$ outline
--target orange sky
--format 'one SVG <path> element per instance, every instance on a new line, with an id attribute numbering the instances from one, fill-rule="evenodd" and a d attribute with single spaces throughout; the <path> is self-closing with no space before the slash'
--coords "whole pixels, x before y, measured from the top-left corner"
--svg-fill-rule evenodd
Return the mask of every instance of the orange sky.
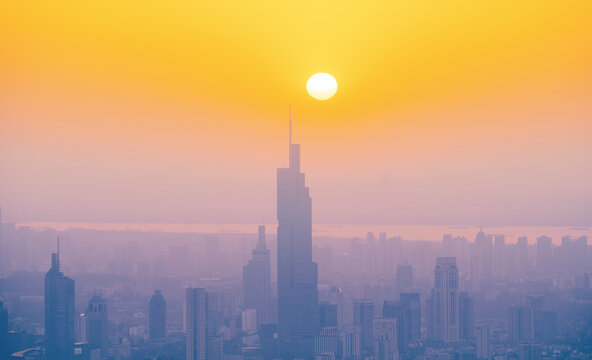
<path id="1" fill-rule="evenodd" d="M 307 175 L 314 203 L 314 221 L 326 223 L 505 224 L 589 225 L 592 213 L 592 29 L 592 1 L 415 1 L 411 2 L 275 1 L 103 1 L 5 1 L 0 4 L 0 199 L 6 219 L 16 221 L 269 222 L 275 219 L 275 168 L 286 164 L 288 103 L 295 109 L 295 141 L 302 144 L 303 168 Z M 330 72 L 340 84 L 336 97 L 322 103 L 311 98 L 305 91 L 306 78 L 317 72 Z"/>

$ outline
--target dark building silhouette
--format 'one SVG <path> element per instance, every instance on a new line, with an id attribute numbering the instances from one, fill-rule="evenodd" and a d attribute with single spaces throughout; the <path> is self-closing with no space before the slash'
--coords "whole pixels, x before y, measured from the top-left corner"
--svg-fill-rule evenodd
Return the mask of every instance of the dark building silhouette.
<path id="1" fill-rule="evenodd" d="M 101 355 L 105 358 L 108 354 L 108 348 L 109 344 L 108 335 L 108 309 L 106 300 L 102 296 L 95 295 L 90 300 L 85 314 L 86 322 L 86 331 L 87 341 L 90 348 L 97 348 L 101 350 Z"/>
<path id="2" fill-rule="evenodd" d="M 397 332 L 397 347 L 400 354 L 405 353 L 408 345 L 411 332 L 411 309 L 398 301 L 385 301 L 384 304 L 382 317 L 386 319 L 396 319 Z"/>
<path id="3" fill-rule="evenodd" d="M 186 319 L 186 360 L 204 360 L 208 359 L 208 293 L 202 288 L 188 288 L 186 291 L 186 309 L 185 313 Z"/>
<path id="4" fill-rule="evenodd" d="M 4 305 L 0 299 L 0 360 L 6 360 L 9 358 L 8 339 L 8 312 Z"/>
<path id="5" fill-rule="evenodd" d="M 262 324 L 259 330 L 259 336 L 261 349 L 261 353 L 264 360 L 272 360 L 277 359 L 279 354 L 278 331 L 277 324 L 270 323 L 268 324 Z"/>
<path id="6" fill-rule="evenodd" d="M 317 282 L 318 276 L 317 264 L 312 261 L 312 207 L 308 189 L 305 183 L 305 176 L 300 170 L 300 146 L 291 142 L 291 122 L 290 120 L 289 168 L 278 168 L 277 173 L 277 213 L 278 225 L 277 236 L 278 318 L 280 349 L 280 357 L 286 360 L 297 358 L 310 359 L 314 357 L 314 340 L 319 331 Z"/>
<path id="7" fill-rule="evenodd" d="M 373 360 L 391 360 L 398 359 L 397 333 L 398 331 L 397 319 L 389 318 L 378 318 L 373 321 L 373 331 L 374 349 Z"/>
<path id="8" fill-rule="evenodd" d="M 244 302 L 244 309 L 257 309 L 257 321 L 258 325 L 271 322 L 271 282 L 270 251 L 266 248 L 265 237 L 265 225 L 260 225 L 258 229 L 258 242 L 256 247 L 252 253 L 252 259 L 243 268 Z"/>
<path id="9" fill-rule="evenodd" d="M 328 327 L 338 327 L 338 309 L 337 305 L 330 304 L 327 302 L 321 302 L 319 306 L 319 322 L 321 328 Z"/>
<path id="10" fill-rule="evenodd" d="M 155 291 L 149 302 L 149 338 L 154 340 L 155 339 L 162 339 L 166 337 L 166 302 L 160 290 L 155 290 Z"/>
<path id="11" fill-rule="evenodd" d="M 375 315 L 375 305 L 371 300 L 365 299 L 354 301 L 353 308 L 354 313 L 353 316 L 353 320 L 354 326 L 360 327 L 361 347 L 362 353 L 367 356 L 373 356 L 374 352 L 373 326 L 373 322 Z"/>
<path id="12" fill-rule="evenodd" d="M 534 338 L 533 312 L 531 307 L 517 307 L 513 306 L 508 309 L 508 326 L 509 340 L 512 342 L 531 342 Z"/>
<path id="13" fill-rule="evenodd" d="M 456 259 L 453 257 L 439 257 L 434 271 L 434 287 L 432 293 L 432 303 L 433 309 L 430 314 L 432 317 L 430 325 L 434 328 L 430 331 L 434 340 L 446 342 L 454 342 L 459 340 L 459 310 L 458 269 L 456 265 Z"/>
<path id="14" fill-rule="evenodd" d="M 474 338 L 474 314 L 473 299 L 469 296 L 467 292 L 461 292 L 459 300 L 459 309 L 460 313 L 459 318 L 460 322 L 459 331 L 459 337 L 461 340 L 470 341 Z"/>
<path id="15" fill-rule="evenodd" d="M 69 360 L 73 358 L 74 354 L 75 330 L 75 284 L 73 280 L 63 274 L 60 269 L 59 250 L 59 239 L 58 241 L 58 252 L 52 255 L 52 264 L 50 269 L 45 276 L 45 291 L 44 295 L 45 303 L 45 333 L 46 355 L 47 360 Z"/>
<path id="16" fill-rule="evenodd" d="M 407 337 L 409 341 L 417 341 L 421 340 L 421 312 L 420 293 L 400 293 L 400 302 L 408 309 L 409 313 L 409 324 L 408 333 Z"/>

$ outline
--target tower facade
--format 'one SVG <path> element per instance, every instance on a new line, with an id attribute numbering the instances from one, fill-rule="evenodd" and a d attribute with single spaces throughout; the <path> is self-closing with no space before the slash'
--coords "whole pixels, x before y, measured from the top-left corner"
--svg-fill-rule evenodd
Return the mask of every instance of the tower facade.
<path id="1" fill-rule="evenodd" d="M 354 301 L 353 308 L 354 313 L 353 316 L 353 324 L 360 328 L 360 332 L 362 353 L 366 356 L 371 356 L 374 354 L 373 325 L 375 314 L 375 305 L 371 300 L 365 299 Z"/>
<path id="2" fill-rule="evenodd" d="M 46 273 L 44 283 L 45 321 L 45 333 L 46 355 L 47 360 L 71 360 L 74 356 L 75 328 L 75 284 L 73 280 L 62 273 L 60 268 L 59 253 L 59 244 L 57 253 L 52 254 L 52 264 L 50 270 Z"/>
<path id="3" fill-rule="evenodd" d="M 314 340 L 318 332 L 318 315 L 317 264 L 312 261 L 312 226 L 311 199 L 308 188 L 305 183 L 305 176 L 300 170 L 300 145 L 292 144 L 290 134 L 289 155 L 289 167 L 277 169 L 277 209 L 278 229 L 277 233 L 278 293 L 278 325 L 280 345 L 280 357 L 287 360 L 298 358 L 309 359 L 314 358 Z"/>
<path id="4" fill-rule="evenodd" d="M 8 351 L 8 312 L 4 305 L 0 299 L 0 360 L 8 360 L 9 356 Z"/>
<path id="5" fill-rule="evenodd" d="M 458 276 L 458 269 L 456 265 L 456 259 L 453 257 L 439 257 L 434 272 L 434 287 L 432 292 L 433 302 L 433 335 L 435 340 L 439 340 L 445 342 L 454 342 L 459 340 L 459 321 L 460 323 Z"/>
<path id="6" fill-rule="evenodd" d="M 270 251 L 267 249 L 265 241 L 265 225 L 260 225 L 258 229 L 258 242 L 256 247 L 252 253 L 252 259 L 243 268 L 244 302 L 244 309 L 256 309 L 257 313 L 257 325 L 271 322 L 271 280 L 270 257 Z"/>
<path id="7" fill-rule="evenodd" d="M 207 319 L 208 311 L 208 295 L 204 288 L 188 288 L 186 291 L 186 357 L 187 360 L 206 360 L 208 357 L 208 323 Z"/>
<path id="8" fill-rule="evenodd" d="M 155 290 L 155 291 L 149 302 L 149 335 L 150 339 L 162 339 L 166 337 L 166 302 L 160 290 Z"/>
<path id="9" fill-rule="evenodd" d="M 86 321 L 86 334 L 89 345 L 93 348 L 99 348 L 103 357 L 108 356 L 108 309 L 106 301 L 102 296 L 93 296 L 89 302 L 85 315 Z"/>

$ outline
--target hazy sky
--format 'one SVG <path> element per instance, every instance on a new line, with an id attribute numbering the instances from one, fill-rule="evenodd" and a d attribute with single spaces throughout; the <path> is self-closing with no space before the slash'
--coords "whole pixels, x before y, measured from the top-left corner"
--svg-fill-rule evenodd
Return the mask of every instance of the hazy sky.
<path id="1" fill-rule="evenodd" d="M 3 1 L 0 6 L 0 201 L 6 221 L 68 221 L 252 223 L 275 220 L 275 168 L 287 165 L 287 120 L 289 103 L 295 110 L 294 141 L 302 144 L 302 163 L 311 191 L 315 223 L 592 225 L 592 3 L 588 0 L 560 2 L 534 1 L 410 1 L 358 2 L 328 1 L 106 1 Z M 335 98 L 321 103 L 306 95 L 306 78 L 317 72 L 330 72 L 340 84 Z"/>

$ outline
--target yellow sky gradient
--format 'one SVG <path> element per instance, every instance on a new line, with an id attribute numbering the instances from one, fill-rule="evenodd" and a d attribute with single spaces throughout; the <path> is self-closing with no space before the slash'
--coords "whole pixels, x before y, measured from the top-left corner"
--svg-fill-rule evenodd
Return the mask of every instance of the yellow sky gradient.
<path id="1" fill-rule="evenodd" d="M 534 212 L 517 223 L 579 223 L 592 208 L 591 169 L 580 165 L 592 160 L 592 2 L 588 1 L 250 1 L 8 1 L 0 3 L 0 169 L 3 180 L 0 202 L 18 220 L 257 222 L 249 208 L 254 203 L 273 219 L 274 168 L 285 164 L 287 105 L 294 107 L 296 141 L 303 146 L 303 166 L 309 177 L 317 221 L 415 223 L 507 221 L 517 214 Z M 321 103 L 307 95 L 305 85 L 309 76 L 318 72 L 330 72 L 339 82 L 339 90 L 333 99 Z"/>

